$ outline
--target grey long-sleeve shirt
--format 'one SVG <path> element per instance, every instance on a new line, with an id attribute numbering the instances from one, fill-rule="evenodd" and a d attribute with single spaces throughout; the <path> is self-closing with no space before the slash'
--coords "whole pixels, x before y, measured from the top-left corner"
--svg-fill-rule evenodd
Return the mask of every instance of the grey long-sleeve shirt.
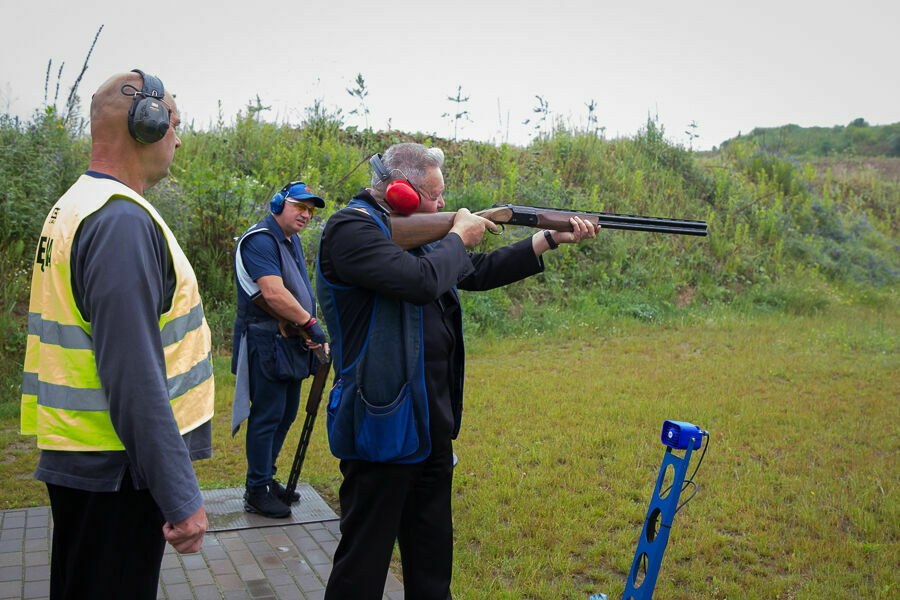
<path id="1" fill-rule="evenodd" d="M 181 437 L 171 409 L 166 384 L 165 362 L 159 328 L 159 316 L 170 307 L 175 287 L 175 275 L 164 234 L 146 210 L 130 200 L 113 198 L 101 209 L 85 219 L 74 239 L 71 260 L 73 289 L 78 307 L 92 326 L 92 336 L 100 380 L 109 397 L 111 421 L 126 450 L 122 451 L 79 452 L 42 450 L 35 478 L 47 483 L 96 492 L 117 491 L 127 468 L 137 489 L 149 489 L 167 522 L 178 522 L 189 516 L 203 505 L 191 460 L 211 457 L 211 421 Z"/>

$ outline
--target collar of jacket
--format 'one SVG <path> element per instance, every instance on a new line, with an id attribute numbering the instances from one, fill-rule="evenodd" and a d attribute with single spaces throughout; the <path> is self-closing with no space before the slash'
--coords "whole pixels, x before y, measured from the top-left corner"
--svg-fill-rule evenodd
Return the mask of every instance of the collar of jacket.
<path id="1" fill-rule="evenodd" d="M 366 203 L 385 215 L 391 214 L 380 204 L 377 201 L 367 188 L 361 188 L 358 194 L 352 198 Z"/>

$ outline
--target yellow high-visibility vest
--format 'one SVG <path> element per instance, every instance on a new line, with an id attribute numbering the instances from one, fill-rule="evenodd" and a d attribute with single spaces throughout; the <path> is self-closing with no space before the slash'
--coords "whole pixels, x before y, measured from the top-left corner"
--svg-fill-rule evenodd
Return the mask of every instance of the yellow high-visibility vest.
<path id="1" fill-rule="evenodd" d="M 125 449 L 111 423 L 108 398 L 101 385 L 97 369 L 90 323 L 84 319 L 75 302 L 71 281 L 70 257 L 73 239 L 82 221 L 101 208 L 113 197 L 124 197 L 138 204 L 148 212 L 164 233 L 174 265 L 176 284 L 172 305 L 158 320 L 163 345 L 170 404 L 181 434 L 187 433 L 209 420 L 214 412 L 214 385 L 211 360 L 211 336 L 204 314 L 194 271 L 171 231 L 156 210 L 143 197 L 118 181 L 83 175 L 57 202 L 45 220 L 35 258 L 28 318 L 28 333 L 22 386 L 21 434 L 37 435 L 38 448 L 53 450 L 80 451 L 120 450 Z"/>

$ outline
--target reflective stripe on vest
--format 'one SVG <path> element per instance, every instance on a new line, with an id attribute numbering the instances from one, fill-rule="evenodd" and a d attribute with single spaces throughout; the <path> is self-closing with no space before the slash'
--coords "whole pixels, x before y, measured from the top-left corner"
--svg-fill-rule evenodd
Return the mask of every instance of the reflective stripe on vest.
<path id="1" fill-rule="evenodd" d="M 214 392 L 211 357 L 211 337 L 205 318 L 194 272 L 171 231 L 154 208 L 131 189 L 114 180 L 98 179 L 83 175 L 58 201 L 45 220 L 33 275 L 28 322 L 28 334 L 22 386 L 21 427 L 22 434 L 37 434 L 39 448 L 58 450 L 124 450 L 112 425 L 109 414 L 109 401 L 100 383 L 94 354 L 90 323 L 84 320 L 77 307 L 71 285 L 70 256 L 73 239 L 82 221 L 104 206 L 111 197 L 124 197 L 140 205 L 147 211 L 164 233 L 175 270 L 176 285 L 171 308 L 159 318 L 159 325 L 164 353 L 169 401 L 182 435 L 209 420 L 213 415 Z"/>

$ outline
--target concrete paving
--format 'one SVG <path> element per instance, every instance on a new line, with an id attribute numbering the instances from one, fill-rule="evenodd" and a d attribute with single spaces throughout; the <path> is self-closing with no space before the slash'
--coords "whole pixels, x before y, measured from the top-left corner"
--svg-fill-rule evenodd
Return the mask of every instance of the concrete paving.
<path id="1" fill-rule="evenodd" d="M 243 599 L 321 599 L 331 568 L 333 557 L 340 535 L 337 518 L 318 521 L 212 532 L 206 534 L 199 554 L 178 555 L 168 544 L 163 559 L 157 598 L 170 600 Z M 47 598 L 49 593 L 50 561 L 50 543 L 52 532 L 52 519 L 49 506 L 0 511 L 0 599 L 13 598 L 32 599 Z M 399 600 L 403 598 L 402 584 L 390 573 L 386 580 L 384 600 Z"/>

